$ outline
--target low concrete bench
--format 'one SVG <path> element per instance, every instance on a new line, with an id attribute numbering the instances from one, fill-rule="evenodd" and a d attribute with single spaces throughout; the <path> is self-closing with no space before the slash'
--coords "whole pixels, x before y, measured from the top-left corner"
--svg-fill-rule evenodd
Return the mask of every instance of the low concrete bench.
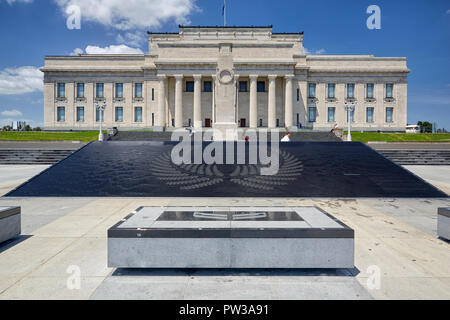
<path id="1" fill-rule="evenodd" d="M 108 230 L 108 266 L 119 268 L 354 268 L 354 231 L 334 217 L 316 207 L 140 207 Z"/>
<path id="2" fill-rule="evenodd" d="M 450 240 L 450 207 L 446 207 L 448 208 L 438 208 L 438 223 L 437 230 L 438 236 L 445 239 Z"/>
<path id="3" fill-rule="evenodd" d="M 17 236 L 21 233 L 21 207 L 0 207 L 0 243 L 1 243 Z"/>

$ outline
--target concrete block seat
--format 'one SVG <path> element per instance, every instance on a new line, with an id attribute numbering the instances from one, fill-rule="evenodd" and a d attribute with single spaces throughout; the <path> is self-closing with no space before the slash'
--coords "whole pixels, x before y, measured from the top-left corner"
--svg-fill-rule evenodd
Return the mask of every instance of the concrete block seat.
<path id="1" fill-rule="evenodd" d="M 17 236 L 21 233 L 21 207 L 6 207 L 2 206 L 0 209 L 0 243 L 4 242 Z"/>
<path id="2" fill-rule="evenodd" d="M 332 216 L 316 207 L 160 207 L 141 207 L 123 219 L 108 230 L 108 266 L 120 268 L 354 268 L 354 231 Z"/>
<path id="3" fill-rule="evenodd" d="M 450 240 L 450 207 L 445 207 L 447 208 L 438 208 L 438 223 L 437 230 L 438 236 L 445 239 Z"/>

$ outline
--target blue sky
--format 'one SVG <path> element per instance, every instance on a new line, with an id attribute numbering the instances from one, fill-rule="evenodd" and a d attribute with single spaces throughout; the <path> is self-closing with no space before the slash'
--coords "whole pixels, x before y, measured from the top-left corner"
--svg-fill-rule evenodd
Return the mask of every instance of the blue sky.
<path id="1" fill-rule="evenodd" d="M 407 56 L 410 70 L 408 92 L 408 123 L 415 123 L 419 120 L 436 122 L 439 128 L 450 129 L 450 2 L 434 0 L 424 1 L 357 1 L 343 0 L 339 1 L 261 0 L 227 0 L 227 25 L 273 25 L 274 32 L 293 32 L 304 31 L 304 45 L 311 53 L 334 54 L 372 54 L 376 56 Z M 0 125 L 15 120 L 26 120 L 34 126 L 43 124 L 43 97 L 41 76 L 37 69 L 43 65 L 45 55 L 69 55 L 81 51 L 90 53 L 107 52 L 146 52 L 146 31 L 177 32 L 178 23 L 196 25 L 223 25 L 221 10 L 223 0 L 128 0 L 0 0 L 0 21 L 1 39 L 0 62 Z M 71 30 L 67 29 L 65 9 L 74 3 L 81 8 L 81 30 Z M 381 30 L 369 30 L 366 26 L 366 8 L 373 3 L 381 8 Z"/>

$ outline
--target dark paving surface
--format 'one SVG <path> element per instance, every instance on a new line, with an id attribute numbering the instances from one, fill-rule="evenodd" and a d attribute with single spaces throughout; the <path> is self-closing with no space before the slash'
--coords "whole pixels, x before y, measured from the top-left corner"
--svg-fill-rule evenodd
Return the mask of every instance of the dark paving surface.
<path id="1" fill-rule="evenodd" d="M 6 196 L 24 197 L 28 196 L 93 197 L 117 196 L 130 197 L 316 197 L 447 197 L 447 195 L 401 167 L 388 160 L 369 147 L 361 143 L 317 142 L 294 142 L 280 144 L 280 168 L 277 174 L 272 176 L 259 176 L 260 165 L 210 165 L 202 164 L 177 166 L 170 161 L 170 152 L 176 143 L 162 142 L 123 142 L 93 142 L 11 192 Z"/>
<path id="2" fill-rule="evenodd" d="M 172 132 L 159 132 L 137 131 L 120 131 L 115 135 L 110 138 L 111 141 L 171 141 Z M 324 142 L 328 141 L 333 142 L 338 142 L 343 141 L 335 135 L 331 133 L 327 132 L 292 132 L 290 137 L 291 141 L 311 141 Z M 244 129 L 239 129 L 239 136 L 245 136 Z M 280 139 L 284 136 L 285 132 L 279 132 Z"/>

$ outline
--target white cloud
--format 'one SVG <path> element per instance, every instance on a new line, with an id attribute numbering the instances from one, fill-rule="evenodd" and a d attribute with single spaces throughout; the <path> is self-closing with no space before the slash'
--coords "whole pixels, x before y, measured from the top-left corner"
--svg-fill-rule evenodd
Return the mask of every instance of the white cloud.
<path id="1" fill-rule="evenodd" d="M 13 94 L 20 94 L 32 92 L 37 91 L 43 91 L 43 73 L 37 68 L 33 66 L 24 66 L 16 68 L 7 68 L 1 71 L 0 72 L 0 94 L 8 95 Z"/>
<path id="2" fill-rule="evenodd" d="M 81 54 L 85 53 L 84 52 L 83 49 L 79 48 L 75 48 L 70 54 L 71 56 L 75 56 Z"/>
<path id="3" fill-rule="evenodd" d="M 9 5 L 11 5 L 16 2 L 23 3 L 30 3 L 34 1 L 32 0 L 6 0 Z"/>
<path id="4" fill-rule="evenodd" d="M 0 112 L 0 115 L 10 117 L 17 117 L 22 116 L 22 112 L 18 111 L 20 110 L 12 109 L 14 110 L 6 110 L 2 112 Z"/>
<path id="5" fill-rule="evenodd" d="M 126 32 L 124 35 L 120 34 L 117 35 L 116 40 L 119 44 L 126 44 L 130 45 L 134 47 L 140 47 L 146 40 L 145 33 L 138 31 L 140 32 L 134 33 L 130 32 Z"/>
<path id="6" fill-rule="evenodd" d="M 80 7 L 82 20 L 95 22 L 120 30 L 143 29 L 151 27 L 155 28 L 159 27 L 164 23 L 170 20 L 174 20 L 177 23 L 185 24 L 189 23 L 188 17 L 194 10 L 198 10 L 194 0 L 130 0 L 126 1 L 122 0 L 99 0 L 95 1 L 89 0 L 54 0 L 61 9 L 63 14 L 67 16 L 65 9 L 71 5 L 76 5 Z"/>
<path id="7" fill-rule="evenodd" d="M 322 48 L 323 49 L 314 50 L 310 50 L 305 47 L 304 46 L 303 51 L 305 55 L 310 55 L 314 54 L 318 55 L 323 54 L 327 51 L 326 50 Z"/>
<path id="8" fill-rule="evenodd" d="M 95 46 L 89 45 L 84 50 L 80 48 L 75 48 L 69 55 L 74 56 L 80 54 L 143 54 L 142 50 L 138 48 L 133 48 L 123 44 L 121 45 L 112 45 L 104 47 Z"/>
<path id="9" fill-rule="evenodd" d="M 87 46 L 85 50 L 87 54 L 143 54 L 142 50 L 138 48 L 132 48 L 125 45 L 112 45 L 105 47 L 91 46 Z"/>

